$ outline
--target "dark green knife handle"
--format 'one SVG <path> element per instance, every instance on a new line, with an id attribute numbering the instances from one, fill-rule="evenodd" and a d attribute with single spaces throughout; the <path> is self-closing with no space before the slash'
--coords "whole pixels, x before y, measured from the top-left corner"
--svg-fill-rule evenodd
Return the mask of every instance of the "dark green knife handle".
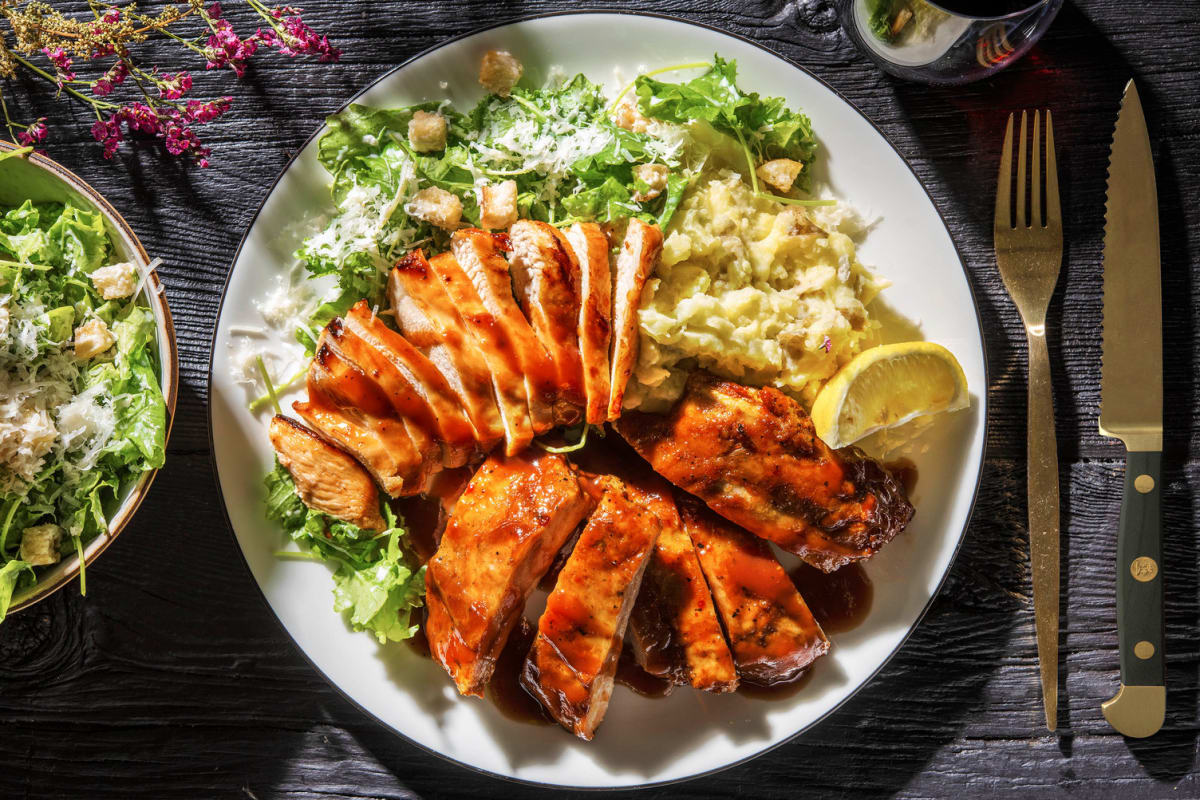
<path id="1" fill-rule="evenodd" d="M 1126 459 L 1126 469 L 1117 546 L 1117 618 L 1122 684 L 1129 686 L 1165 686 L 1164 664 L 1163 575 L 1161 536 L 1161 452 L 1128 452 Z"/>

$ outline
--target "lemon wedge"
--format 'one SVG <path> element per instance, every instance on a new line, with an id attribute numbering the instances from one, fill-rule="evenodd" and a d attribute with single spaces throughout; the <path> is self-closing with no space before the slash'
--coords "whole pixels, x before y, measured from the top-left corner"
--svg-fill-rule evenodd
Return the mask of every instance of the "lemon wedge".
<path id="1" fill-rule="evenodd" d="M 842 367 L 823 387 L 814 401 L 811 414 L 818 436 L 831 447 L 838 448 L 855 442 L 881 429 L 898 427 L 916 417 L 965 408 L 969 403 L 967 383 L 963 370 L 954 355 L 944 347 L 935 343 L 918 341 L 877 346 L 864 351 Z"/>

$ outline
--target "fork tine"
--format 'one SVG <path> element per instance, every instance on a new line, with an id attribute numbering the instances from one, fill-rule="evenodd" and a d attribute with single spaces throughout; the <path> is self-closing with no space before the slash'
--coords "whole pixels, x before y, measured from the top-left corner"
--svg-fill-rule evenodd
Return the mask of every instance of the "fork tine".
<path id="1" fill-rule="evenodd" d="M 1023 110 L 1021 116 L 1016 184 L 1016 204 L 1015 227 L 1022 228 L 1027 226 L 1026 211 L 1026 203 L 1025 199 L 1027 184 L 1027 114 Z"/>
<path id="2" fill-rule="evenodd" d="M 1003 144 L 1000 164 L 995 207 L 994 228 L 998 230 L 1002 228 L 1008 229 L 1012 227 L 1011 216 L 1011 185 L 1012 163 L 1012 139 L 1014 116 L 1011 112 L 1008 116 Z"/>
<path id="3" fill-rule="evenodd" d="M 1046 224 L 1061 226 L 1061 213 L 1053 129 L 1051 111 L 1047 108 L 1046 120 Z"/>
<path id="4" fill-rule="evenodd" d="M 1032 155 L 1031 180 L 1031 204 L 1030 225 L 1034 227 L 1043 227 L 1042 206 L 1041 142 L 1040 129 L 1040 111 L 1035 110 L 1033 121 L 1033 132 L 1031 142 Z"/>

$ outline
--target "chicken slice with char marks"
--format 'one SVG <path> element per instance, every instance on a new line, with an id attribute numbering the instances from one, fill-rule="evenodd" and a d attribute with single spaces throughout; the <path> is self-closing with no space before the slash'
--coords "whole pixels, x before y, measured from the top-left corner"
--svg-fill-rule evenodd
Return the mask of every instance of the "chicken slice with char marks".
<path id="1" fill-rule="evenodd" d="M 593 501 L 582 490 L 574 470 L 562 456 L 530 449 L 518 456 L 491 455 L 480 467 L 457 500 L 437 550 L 427 566 L 426 579 L 428 615 L 426 631 L 433 657 L 446 668 L 462 694 L 482 696 L 499 654 L 528 597 L 562 545 L 590 509 Z"/>
<path id="2" fill-rule="evenodd" d="M 669 484 L 655 476 L 637 481 L 647 500 L 647 507 L 659 520 L 661 529 L 631 617 L 630 627 L 636 660 L 647 672 L 675 683 L 710 692 L 729 692 L 736 689 L 739 679 L 692 541 L 685 530 Z"/>
<path id="3" fill-rule="evenodd" d="M 640 307 L 642 290 L 660 255 L 663 243 L 661 229 L 632 217 L 616 261 L 612 298 L 613 312 L 613 332 L 608 420 L 615 420 L 621 415 L 626 387 L 637 361 L 639 346 L 638 313 Z"/>
<path id="4" fill-rule="evenodd" d="M 750 683 L 768 686 L 794 681 L 814 661 L 829 650 L 829 642 L 789 577 L 766 543 L 716 515 L 694 498 L 680 497 L 679 508 L 686 532 L 694 543 L 699 560 L 728 635 L 733 658 L 742 679 Z"/>
<path id="5" fill-rule="evenodd" d="M 554 409 L 555 423 L 569 425 L 578 422 L 585 403 L 582 367 L 578 336 L 580 264 L 571 245 L 558 229 L 546 223 L 532 220 L 519 220 L 509 228 L 512 249 L 510 264 L 514 293 L 520 307 L 545 351 L 553 362 L 559 394 Z"/>
<path id="6" fill-rule="evenodd" d="M 399 261 L 389 275 L 388 292 L 397 324 L 404 338 L 428 357 L 450 385 L 474 430 L 475 436 L 485 450 L 505 435 L 497 403 L 491 372 L 485 359 L 474 342 L 453 302 L 422 252 L 416 249 Z"/>
<path id="7" fill-rule="evenodd" d="M 554 364 L 543 348 L 514 298 L 511 272 L 503 251 L 509 247 L 509 237 L 476 229 L 462 229 L 451 236 L 451 251 L 474 287 L 484 307 L 491 316 L 494 324 L 503 330 L 514 353 L 526 390 L 529 418 L 535 433 L 540 433 L 554 426 L 553 410 L 558 394 Z"/>
<path id="8" fill-rule="evenodd" d="M 419 426 L 441 444 L 443 466 L 456 467 L 466 463 L 477 448 L 473 430 L 448 383 L 434 365 L 404 338 L 390 329 L 373 313 L 365 301 L 359 301 L 342 320 L 334 319 L 326 328 L 332 345 L 344 356 L 356 364 L 376 382 L 389 398 L 398 415 Z"/>
<path id="9" fill-rule="evenodd" d="M 598 479 L 604 490 L 599 504 L 580 534 L 578 542 L 559 575 L 538 625 L 538 632 L 523 669 L 520 682 L 562 726 L 584 740 L 591 740 L 608 707 L 625 630 L 661 525 L 646 507 L 646 495 L 612 476 Z"/>
<path id="10" fill-rule="evenodd" d="M 401 472 L 387 477 L 390 482 L 399 477 L 403 482 L 403 489 L 381 482 L 387 492 L 394 496 L 422 491 L 430 476 L 440 469 L 441 449 L 439 443 L 417 425 L 397 417 L 389 400 L 379 387 L 358 367 L 342 357 L 327 343 L 320 343 L 309 369 L 308 385 L 311 402 L 314 390 L 324 395 L 325 404 L 366 431 L 372 432 L 392 455 Z M 333 439 L 357 457 L 359 453 L 338 440 Z M 366 468 L 376 474 L 373 465 L 359 458 Z"/>
<path id="11" fill-rule="evenodd" d="M 594 223 L 575 223 L 565 233 L 579 263 L 579 317 L 577 323 L 577 335 L 583 372 L 583 381 L 586 400 L 585 418 L 589 424 L 600 425 L 607 420 L 611 389 L 609 352 L 612 330 L 612 281 L 609 254 L 609 242 L 601 227 Z"/>
<path id="12" fill-rule="evenodd" d="M 519 453 L 531 442 L 535 432 L 530 415 L 530 404 L 522 362 L 508 332 L 485 306 L 467 273 L 451 253 L 443 253 L 428 262 L 444 287 L 489 369 L 506 440 L 506 451 L 510 456 Z M 514 301 L 512 305 L 518 314 Z"/>
<path id="13" fill-rule="evenodd" d="M 628 413 L 615 424 L 619 432 L 663 477 L 699 498 L 724 517 L 829 573 L 852 561 L 869 558 L 907 526 L 914 512 L 901 483 L 885 468 L 854 447 L 832 450 L 816 436 L 811 420 L 798 403 L 772 387 L 751 388 L 698 371 L 690 377 L 683 397 L 667 415 Z"/>
<path id="14" fill-rule="evenodd" d="M 368 530 L 384 531 L 385 525 L 379 509 L 379 495 L 373 479 L 354 458 L 331 444 L 309 429 L 288 417 L 277 415 L 269 423 L 269 436 L 280 464 L 291 474 L 299 497 L 307 507 Z"/>

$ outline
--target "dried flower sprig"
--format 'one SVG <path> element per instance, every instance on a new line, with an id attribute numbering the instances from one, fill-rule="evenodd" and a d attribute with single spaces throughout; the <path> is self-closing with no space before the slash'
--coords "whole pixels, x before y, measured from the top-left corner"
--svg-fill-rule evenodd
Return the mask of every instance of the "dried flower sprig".
<path id="1" fill-rule="evenodd" d="M 312 56 L 323 62 L 338 62 L 342 53 L 302 19 L 302 10 L 292 6 L 268 7 L 258 0 L 243 0 L 262 22 L 252 35 L 242 37 L 226 18 L 221 3 L 187 0 L 186 4 L 172 4 L 156 14 L 141 14 L 135 2 L 123 6 L 89 0 L 90 17 L 71 17 L 38 0 L 0 0 L 0 16 L 8 22 L 8 31 L 0 29 L 0 82 L 25 72 L 55 85 L 60 97 L 89 105 L 97 119 L 90 131 L 103 148 L 103 157 L 111 159 L 127 136 L 134 133 L 156 138 L 171 155 L 186 155 L 201 167 L 206 167 L 212 149 L 201 142 L 194 129 L 219 117 L 230 109 L 234 98 L 226 96 L 205 100 L 188 98 L 194 82 L 189 71 L 167 72 L 141 66 L 133 57 L 133 48 L 153 35 L 168 37 L 203 58 L 206 70 L 230 68 L 239 79 L 245 74 L 250 59 L 261 50 L 274 50 L 285 56 Z M 12 118 L 5 95 L 5 84 L 0 83 L 0 111 L 10 137 L 23 145 L 41 145 L 49 135 L 46 116 L 23 122 Z M 129 99 L 114 97 L 120 89 Z"/>

